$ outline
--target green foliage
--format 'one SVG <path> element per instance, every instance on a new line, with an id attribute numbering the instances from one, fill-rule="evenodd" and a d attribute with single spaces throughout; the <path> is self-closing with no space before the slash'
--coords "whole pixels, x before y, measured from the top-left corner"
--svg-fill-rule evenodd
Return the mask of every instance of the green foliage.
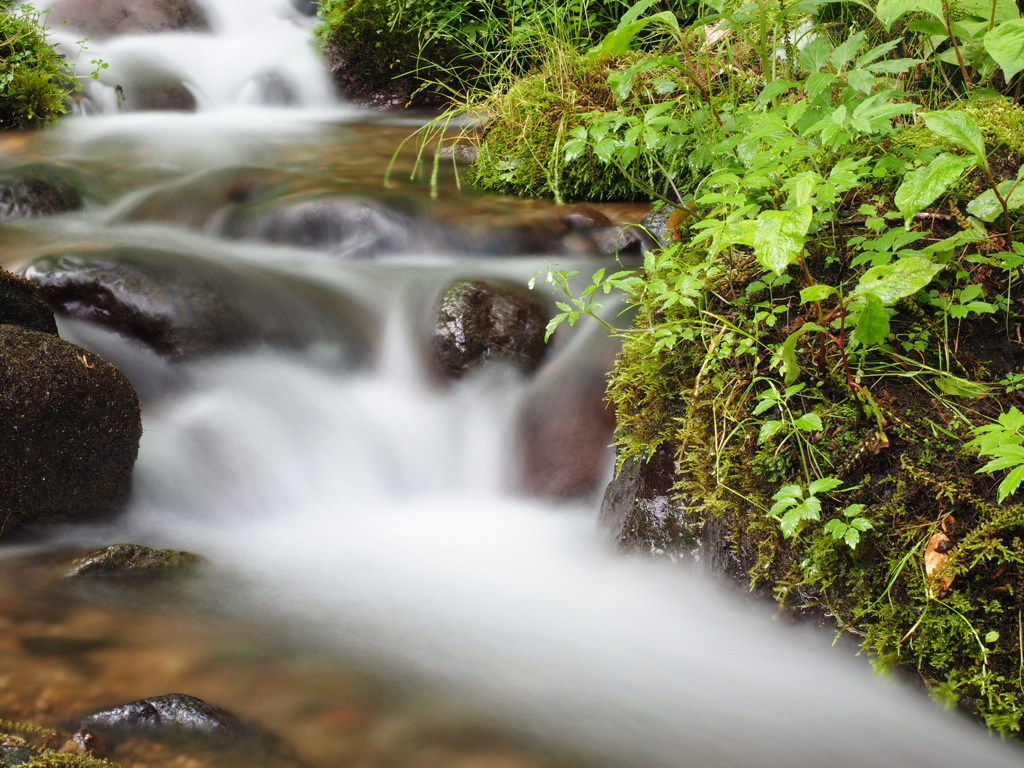
<path id="1" fill-rule="evenodd" d="M 995 424 L 987 424 L 975 427 L 973 431 L 975 437 L 966 445 L 978 449 L 980 455 L 993 458 L 978 471 L 988 473 L 1004 470 L 1010 470 L 998 487 L 998 500 L 1001 504 L 1007 497 L 1015 493 L 1024 480 L 1024 413 L 1014 406 L 1007 412 L 1000 414 Z"/>
<path id="2" fill-rule="evenodd" d="M 65 104 L 65 96 L 76 87 L 76 82 L 62 67 L 61 59 L 48 43 L 40 12 L 30 5 L 23 5 L 13 10 L 0 10 L 0 129 L 21 129 L 41 126 L 51 123 L 68 110 Z"/>

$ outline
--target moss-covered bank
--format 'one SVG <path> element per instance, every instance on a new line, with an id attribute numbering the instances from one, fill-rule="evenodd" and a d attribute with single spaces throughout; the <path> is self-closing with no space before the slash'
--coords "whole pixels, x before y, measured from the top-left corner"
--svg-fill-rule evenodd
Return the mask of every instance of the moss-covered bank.
<path id="1" fill-rule="evenodd" d="M 67 111 L 66 96 L 77 83 L 64 69 L 62 60 L 49 43 L 38 13 L 29 7 L 20 9 L 0 9 L 0 130 L 32 128 L 50 124 Z"/>

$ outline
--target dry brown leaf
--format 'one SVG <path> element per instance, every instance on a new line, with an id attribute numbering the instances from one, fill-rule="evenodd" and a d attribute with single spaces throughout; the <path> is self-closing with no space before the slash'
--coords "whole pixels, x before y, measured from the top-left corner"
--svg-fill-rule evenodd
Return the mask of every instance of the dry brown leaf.
<path id="1" fill-rule="evenodd" d="M 926 575 L 937 589 L 940 596 L 947 591 L 955 579 L 955 575 L 949 567 L 949 552 L 953 546 L 949 537 L 944 533 L 936 533 L 931 536 L 926 545 L 924 555 Z"/>

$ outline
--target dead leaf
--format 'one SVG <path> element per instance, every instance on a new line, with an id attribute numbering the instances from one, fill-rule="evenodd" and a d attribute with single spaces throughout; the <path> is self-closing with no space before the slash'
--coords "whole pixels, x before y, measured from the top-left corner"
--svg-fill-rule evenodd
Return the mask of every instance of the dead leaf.
<path id="1" fill-rule="evenodd" d="M 943 595 L 949 588 L 955 579 L 955 575 L 949 567 L 949 552 L 953 545 L 949 537 L 944 533 L 939 532 L 931 536 L 926 545 L 924 555 L 926 576 L 937 589 L 939 596 Z"/>

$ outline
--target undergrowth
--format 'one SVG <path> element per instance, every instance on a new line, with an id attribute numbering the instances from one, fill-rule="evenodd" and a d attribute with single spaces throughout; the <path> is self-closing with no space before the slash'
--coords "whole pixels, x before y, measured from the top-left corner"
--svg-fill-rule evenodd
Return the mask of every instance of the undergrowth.
<path id="1" fill-rule="evenodd" d="M 65 100 L 69 92 L 77 88 L 77 81 L 67 72 L 60 57 L 48 42 L 46 33 L 41 21 L 41 13 L 30 5 L 23 5 L 13 10 L 0 10 L 0 129 L 25 129 L 50 124 L 67 111 Z"/>

